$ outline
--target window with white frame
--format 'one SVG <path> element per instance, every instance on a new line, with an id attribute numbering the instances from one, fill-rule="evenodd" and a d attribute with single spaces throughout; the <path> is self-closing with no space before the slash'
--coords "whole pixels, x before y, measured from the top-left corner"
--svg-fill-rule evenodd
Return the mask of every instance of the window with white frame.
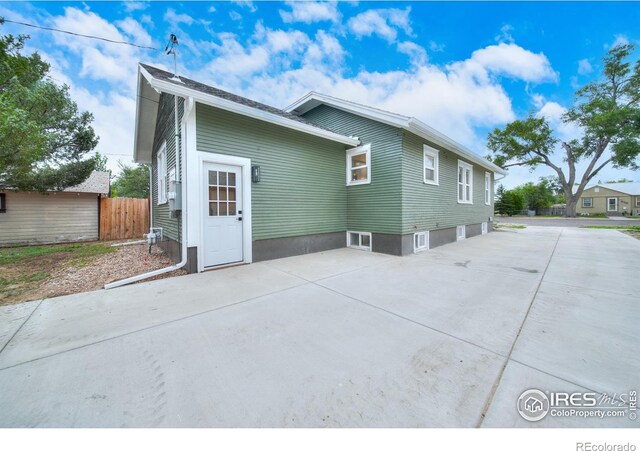
<path id="1" fill-rule="evenodd" d="M 481 234 L 487 234 L 488 232 L 488 223 L 486 222 L 482 222 L 481 225 Z"/>
<path id="2" fill-rule="evenodd" d="M 485 172 L 485 204 L 487 205 L 491 205 L 491 173 L 487 172 Z"/>
<path id="3" fill-rule="evenodd" d="M 370 143 L 365 145 L 347 150 L 347 186 L 353 185 L 368 184 L 371 180 L 371 147 Z"/>
<path id="4" fill-rule="evenodd" d="M 618 209 L 618 198 L 616 197 L 612 197 L 614 198 L 607 198 L 607 211 L 617 211 Z"/>
<path id="5" fill-rule="evenodd" d="M 637 199 L 636 200 L 635 205 L 636 207 L 640 207 L 640 196 L 635 198 Z"/>
<path id="6" fill-rule="evenodd" d="M 593 198 L 589 197 L 586 197 L 582 198 L 582 207 L 585 208 L 592 208 L 593 206 Z"/>
<path id="7" fill-rule="evenodd" d="M 363 232 L 347 231 L 347 246 L 353 248 L 371 251 L 371 232 Z"/>
<path id="8" fill-rule="evenodd" d="M 473 166 L 458 159 L 458 202 L 472 204 L 473 194 L 472 185 L 473 187 Z"/>
<path id="9" fill-rule="evenodd" d="M 428 250 L 429 236 L 429 232 L 427 231 L 425 232 L 418 232 L 414 234 L 414 253 L 416 253 L 424 250 Z"/>
<path id="10" fill-rule="evenodd" d="M 439 151 L 424 144 L 423 149 L 423 173 L 424 183 L 438 185 L 439 183 Z"/>
<path id="11" fill-rule="evenodd" d="M 457 226 L 456 231 L 457 229 L 457 240 L 464 240 L 466 237 L 466 228 L 463 224 L 462 226 Z"/>
<path id="12" fill-rule="evenodd" d="M 157 201 L 158 205 L 163 204 L 167 202 L 167 166 L 166 143 L 164 143 L 160 149 L 157 154 L 156 158 L 157 174 L 157 188 L 158 186 Z"/>

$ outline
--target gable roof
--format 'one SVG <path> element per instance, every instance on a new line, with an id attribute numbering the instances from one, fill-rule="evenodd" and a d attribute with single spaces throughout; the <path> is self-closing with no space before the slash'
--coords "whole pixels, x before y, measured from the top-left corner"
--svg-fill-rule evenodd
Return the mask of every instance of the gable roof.
<path id="1" fill-rule="evenodd" d="M 197 102 L 299 131 L 351 146 L 356 146 L 360 144 L 359 140 L 330 131 L 310 122 L 299 116 L 271 106 L 257 102 L 181 76 L 176 78 L 174 74 L 146 64 L 139 64 L 135 138 L 134 145 L 134 160 L 138 162 L 150 162 L 152 153 L 153 140 L 160 93 L 166 93 L 186 98 L 191 97 Z"/>
<path id="2" fill-rule="evenodd" d="M 600 187 L 630 195 L 636 196 L 640 196 L 640 182 L 626 182 L 622 183 L 600 183 L 593 185 L 587 187 L 586 189 L 590 189 L 596 187 Z"/>
<path id="3" fill-rule="evenodd" d="M 110 188 L 110 174 L 107 172 L 93 171 L 86 180 L 78 185 L 67 188 L 63 190 L 64 192 L 79 193 L 86 193 L 109 194 Z"/>
<path id="4" fill-rule="evenodd" d="M 363 117 L 379 122 L 406 130 L 443 147 L 481 166 L 499 174 L 506 175 L 506 171 L 498 166 L 468 149 L 461 144 L 434 129 L 423 122 L 413 117 L 406 116 L 350 101 L 322 94 L 312 91 L 286 108 L 286 111 L 301 115 L 323 104 Z"/>

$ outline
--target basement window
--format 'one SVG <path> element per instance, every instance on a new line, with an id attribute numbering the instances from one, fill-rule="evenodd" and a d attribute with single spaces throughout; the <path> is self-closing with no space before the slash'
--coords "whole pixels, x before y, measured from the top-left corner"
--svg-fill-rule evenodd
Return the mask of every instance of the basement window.
<path id="1" fill-rule="evenodd" d="M 481 222 L 481 233 L 483 234 L 487 234 L 488 232 L 488 224 L 487 222 L 483 222 L 482 224 Z"/>
<path id="2" fill-rule="evenodd" d="M 6 211 L 6 193 L 0 193 L 0 213 L 5 213 Z"/>
<path id="3" fill-rule="evenodd" d="M 371 251 L 371 232 L 363 232 L 347 231 L 347 247 L 363 250 Z"/>
<path id="4" fill-rule="evenodd" d="M 463 240 L 466 238 L 466 227 L 463 225 L 459 226 L 457 226 L 457 239 L 458 241 Z"/>
<path id="5" fill-rule="evenodd" d="M 429 236 L 429 231 L 425 232 L 418 232 L 414 234 L 414 253 L 416 253 L 424 250 L 428 250 Z"/>

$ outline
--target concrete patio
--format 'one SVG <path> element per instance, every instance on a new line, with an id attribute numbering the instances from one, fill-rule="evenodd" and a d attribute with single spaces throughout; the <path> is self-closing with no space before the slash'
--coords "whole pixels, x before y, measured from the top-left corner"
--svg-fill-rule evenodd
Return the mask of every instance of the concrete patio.
<path id="1" fill-rule="evenodd" d="M 638 388 L 640 338 L 636 328 L 640 317 L 638 263 L 640 241 L 617 231 L 546 227 L 531 227 L 519 230 L 505 230 L 402 258 L 347 249 L 296 257 L 6 307 L 0 309 L 0 427 L 527 427 L 638 427 L 638 423 L 627 418 L 547 418 L 535 424 L 523 420 L 516 410 L 516 399 L 526 389 L 619 393 Z"/>

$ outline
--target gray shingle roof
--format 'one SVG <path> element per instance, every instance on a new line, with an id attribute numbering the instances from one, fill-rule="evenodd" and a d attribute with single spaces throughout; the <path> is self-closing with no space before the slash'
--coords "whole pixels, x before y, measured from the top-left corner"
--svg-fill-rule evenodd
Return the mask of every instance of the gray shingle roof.
<path id="1" fill-rule="evenodd" d="M 178 86 L 182 86 L 243 105 L 267 112 L 289 119 L 324 130 L 326 129 L 297 115 L 232 93 L 192 80 L 181 75 L 178 76 L 182 83 L 179 82 L 174 79 L 174 74 L 140 62 L 141 66 L 152 76 L 157 79 L 172 83 Z"/>
<path id="2" fill-rule="evenodd" d="M 82 193 L 88 193 L 109 194 L 110 184 L 110 174 L 106 172 L 93 171 L 91 175 L 85 181 L 78 185 L 64 189 L 65 192 Z"/>

